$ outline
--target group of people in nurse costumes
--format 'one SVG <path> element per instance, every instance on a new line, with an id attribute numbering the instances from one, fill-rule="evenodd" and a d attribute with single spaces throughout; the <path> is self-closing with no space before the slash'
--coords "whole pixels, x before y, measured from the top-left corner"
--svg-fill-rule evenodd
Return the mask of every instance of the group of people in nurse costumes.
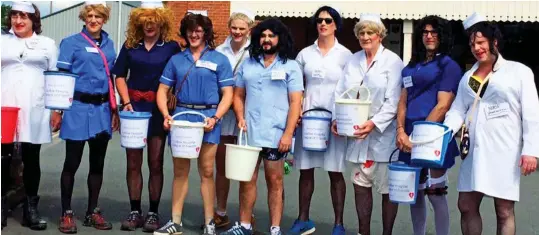
<path id="1" fill-rule="evenodd" d="M 190 160 L 173 158 L 174 170 L 171 221 L 161 226 L 158 209 L 163 185 L 163 155 L 169 122 L 174 113 L 194 110 L 207 115 L 204 141 L 197 164 L 201 182 L 200 188 L 204 204 L 203 234 L 210 235 L 230 224 L 226 209 L 230 184 L 224 173 L 224 143 L 235 143 L 238 131 L 247 131 L 249 145 L 263 148 L 258 165 L 263 161 L 269 201 L 270 234 L 282 234 L 280 226 L 284 206 L 283 162 L 291 148 L 295 129 L 301 136 L 301 111 L 318 108 L 333 111 L 335 98 L 349 88 L 361 84 L 370 89 L 372 100 L 370 119 L 359 127 L 355 137 L 339 137 L 334 116 L 329 148 L 323 153 L 303 150 L 300 137 L 295 148 L 295 165 L 300 171 L 298 217 L 287 234 L 311 234 L 317 229 L 309 217 L 310 202 L 314 191 L 314 168 L 322 168 L 328 172 L 331 184 L 330 189 L 335 218 L 332 234 L 345 234 L 343 216 L 346 187 L 344 177 L 346 161 L 354 164 L 351 174 L 359 223 L 358 234 L 369 234 L 372 209 L 372 188 L 382 195 L 383 234 L 391 234 L 399 205 L 389 202 L 388 170 L 389 158 L 396 146 L 401 152 L 392 159 L 410 164 L 412 122 L 424 120 L 443 123 L 457 133 L 464 124 L 466 154 L 461 153 L 455 139 L 450 142 L 443 168 L 423 169 L 416 203 L 410 206 L 414 235 L 426 234 L 426 195 L 434 208 L 436 234 L 449 234 L 449 215 L 447 199 L 446 171 L 454 165 L 456 156 L 463 155 L 458 185 L 462 234 L 480 234 L 482 229 L 479 207 L 483 196 L 494 197 L 499 234 L 515 234 L 514 203 L 519 200 L 519 177 L 535 171 L 539 149 L 531 142 L 539 127 L 539 104 L 532 71 L 521 63 L 505 60 L 499 53 L 503 38 L 498 28 L 476 13 L 463 22 L 477 63 L 465 74 L 451 57 L 451 28 L 446 20 L 436 16 L 427 16 L 420 21 L 414 32 L 415 47 L 408 65 L 381 43 L 388 32 L 378 15 L 362 14 L 354 29 L 362 50 L 354 54 L 339 43 L 335 35 L 342 27 L 342 20 L 337 10 L 327 5 L 318 9 L 312 19 L 312 26 L 318 33 L 317 40 L 294 57 L 292 35 L 283 23 L 275 19 L 264 20 L 255 26 L 253 14 L 247 11 L 233 12 L 228 22 L 230 36 L 216 48 L 212 21 L 208 17 L 189 13 L 181 21 L 179 33 L 185 40 L 185 51 L 172 39 L 174 28 L 171 11 L 159 2 L 146 2 L 131 12 L 126 40 L 117 58 L 113 42 L 102 28 L 111 13 L 105 2 L 86 2 L 78 18 L 85 23 L 81 31 L 62 40 L 58 51 L 53 40 L 41 35 L 39 10 L 29 2 L 14 2 L 7 21 L 11 33 L 2 37 L 2 106 L 20 107 L 16 141 L 20 144 L 24 166 L 23 179 L 27 196 L 23 209 L 23 224 L 34 230 L 45 230 L 47 225 L 38 212 L 40 168 L 39 163 L 40 145 L 51 142 L 51 131 L 60 130 L 60 137 L 65 140 L 66 154 L 61 177 L 61 195 L 62 209 L 58 229 L 64 233 L 77 233 L 77 227 L 71 203 L 75 174 L 82 159 L 85 142 L 89 143 L 88 205 L 83 224 L 101 230 L 113 229 L 98 207 L 107 144 L 119 125 L 118 110 L 152 112 L 148 134 L 149 208 L 144 217 L 141 206 L 143 150 L 127 149 L 127 183 L 131 209 L 120 229 L 132 231 L 138 229 L 158 235 L 182 233 L 182 212 L 187 193 Z M 64 112 L 44 108 L 44 74 L 48 70 L 58 70 L 78 75 L 72 108 Z M 230 235 L 253 234 L 258 170 L 250 182 L 240 182 L 240 221 L 222 234 Z M 15 146 L 2 144 L 2 213 L 5 207 L 5 192 L 9 183 L 9 160 Z M 169 110 L 167 94 L 173 87 L 178 101 L 175 110 Z M 122 106 L 115 108 L 114 89 L 120 94 Z M 179 118 L 191 121 L 201 121 L 199 116 L 184 115 Z M 31 89 L 15 89 L 25 84 Z M 214 164 L 218 172 L 214 181 Z M 113 78 L 117 87 L 110 86 Z M 3 212 L 2 227 L 6 224 Z"/>

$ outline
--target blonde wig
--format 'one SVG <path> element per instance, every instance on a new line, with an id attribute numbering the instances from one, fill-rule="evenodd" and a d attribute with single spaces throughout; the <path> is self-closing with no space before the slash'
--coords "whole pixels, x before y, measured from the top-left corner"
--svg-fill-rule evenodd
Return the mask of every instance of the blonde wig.
<path id="1" fill-rule="evenodd" d="M 254 20 L 249 18 L 248 16 L 243 13 L 233 13 L 230 17 L 228 21 L 228 27 L 230 28 L 232 21 L 237 20 L 242 20 L 247 23 L 249 29 L 250 29 L 255 26 L 255 22 Z"/>
<path id="2" fill-rule="evenodd" d="M 145 24 L 152 23 L 156 23 L 160 29 L 160 36 L 163 41 L 168 42 L 172 40 L 174 35 L 172 26 L 174 25 L 174 19 L 172 11 L 168 8 L 163 8 L 151 9 L 137 8 L 132 10 L 129 17 L 129 21 L 128 26 L 125 45 L 128 48 L 135 48 L 140 41 L 144 38 L 144 28 Z"/>
<path id="3" fill-rule="evenodd" d="M 382 39 L 384 39 L 387 35 L 387 30 L 383 24 L 381 24 L 371 21 L 364 21 L 356 23 L 356 24 L 353 31 L 354 31 L 355 36 L 359 39 L 359 32 L 365 29 L 366 30 L 370 30 L 377 34 Z"/>
<path id="4" fill-rule="evenodd" d="M 100 4 L 95 4 L 97 5 L 85 5 L 81 10 L 79 13 L 79 18 L 80 20 L 85 22 L 87 18 L 88 13 L 89 13 L 92 11 L 94 11 L 104 19 L 104 23 L 106 23 L 108 20 L 110 16 L 110 8 L 108 7 L 106 7 Z"/>

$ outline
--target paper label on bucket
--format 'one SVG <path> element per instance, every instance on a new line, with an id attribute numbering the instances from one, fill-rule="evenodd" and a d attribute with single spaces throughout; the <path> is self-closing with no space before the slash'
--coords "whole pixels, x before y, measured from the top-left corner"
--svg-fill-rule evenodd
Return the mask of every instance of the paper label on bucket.
<path id="1" fill-rule="evenodd" d="M 70 109 L 73 98 L 75 83 L 75 78 L 69 76 L 55 75 L 48 75 L 45 81 L 45 103 L 46 107 L 60 108 Z"/>
<path id="2" fill-rule="evenodd" d="M 335 111 L 337 126 L 337 130 L 340 135 L 347 136 L 354 136 L 354 133 L 359 130 L 359 126 L 368 120 L 369 105 L 365 105 L 363 106 L 359 104 L 341 104 L 337 103 L 335 106 Z"/>
<path id="3" fill-rule="evenodd" d="M 401 202 L 413 202 L 416 191 L 416 171 L 397 171 L 391 170 L 393 171 L 389 171 L 389 196 L 392 201 Z"/>
<path id="4" fill-rule="evenodd" d="M 326 149 L 329 143 L 330 121 L 328 120 L 319 120 L 307 119 L 303 121 L 302 128 L 302 139 L 304 148 L 313 149 L 320 149 L 318 150 Z"/>
<path id="5" fill-rule="evenodd" d="M 121 119 L 121 127 L 120 131 L 121 135 L 121 146 L 128 148 L 143 148 L 146 146 L 148 126 L 149 122 L 149 119 L 136 119 L 132 120 L 128 119 Z"/>
<path id="6" fill-rule="evenodd" d="M 429 161 L 441 161 L 442 155 L 442 151 L 444 143 L 444 139 L 445 138 L 441 137 L 433 141 L 423 144 L 414 144 L 412 148 L 411 155 L 411 159 L 419 159 Z M 413 131 L 412 136 L 414 141 L 420 141 L 431 140 L 436 137 L 441 135 L 446 131 L 442 126 L 434 125 L 426 125 L 415 125 Z"/>
<path id="7" fill-rule="evenodd" d="M 195 127 L 173 126 L 171 132 L 171 143 L 172 153 L 173 157 L 192 158 L 197 158 L 199 154 L 202 143 L 204 133 L 203 128 Z"/>

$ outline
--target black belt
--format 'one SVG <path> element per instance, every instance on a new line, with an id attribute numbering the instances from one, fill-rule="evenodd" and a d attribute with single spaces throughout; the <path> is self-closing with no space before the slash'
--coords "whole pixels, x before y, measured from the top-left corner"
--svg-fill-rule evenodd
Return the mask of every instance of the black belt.
<path id="1" fill-rule="evenodd" d="M 215 109 L 219 106 L 217 104 L 211 105 L 202 105 L 186 104 L 179 104 L 176 106 L 192 109 Z"/>
<path id="2" fill-rule="evenodd" d="M 104 103 L 109 101 L 109 93 L 101 94 L 92 94 L 76 91 L 75 90 L 73 99 L 81 102 L 84 103 L 96 105 L 100 105 Z"/>

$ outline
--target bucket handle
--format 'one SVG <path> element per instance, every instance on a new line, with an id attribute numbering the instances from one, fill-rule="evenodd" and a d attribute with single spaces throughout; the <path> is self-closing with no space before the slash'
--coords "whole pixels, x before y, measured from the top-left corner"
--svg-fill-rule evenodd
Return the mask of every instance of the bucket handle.
<path id="1" fill-rule="evenodd" d="M 326 112 L 330 114 L 332 114 L 332 112 L 326 109 L 322 108 L 315 108 L 307 110 L 302 113 L 302 116 L 306 114 L 307 112 L 316 111 L 322 111 Z"/>
<path id="2" fill-rule="evenodd" d="M 366 86 L 360 85 L 356 85 L 354 86 L 353 86 L 348 89 L 340 95 L 340 98 L 344 98 L 344 95 L 346 95 L 352 90 L 356 88 L 363 88 L 367 90 L 367 101 L 370 101 L 370 96 L 371 96 L 370 92 L 370 88 L 369 90 Z M 349 95 L 347 96 L 351 98 Z"/>
<path id="3" fill-rule="evenodd" d="M 242 133 L 245 133 L 245 141 L 246 143 L 248 139 L 247 138 L 247 132 L 242 129 L 244 128 L 240 128 L 240 132 L 238 138 L 238 145 L 240 145 L 241 147 L 242 143 L 242 139 L 244 138 L 242 138 L 244 134 Z M 245 146 L 248 146 L 247 142 L 246 144 L 245 142 Z"/>
<path id="4" fill-rule="evenodd" d="M 203 114 L 198 112 L 192 111 L 185 111 L 177 113 L 171 117 L 174 121 L 174 118 L 181 115 L 188 114 L 198 115 L 204 118 L 204 121 L 207 117 Z M 169 121 L 169 124 L 173 123 L 171 122 L 173 121 Z"/>
<path id="5" fill-rule="evenodd" d="M 418 141 L 412 139 L 413 133 L 409 136 L 409 141 L 413 144 L 424 144 L 432 142 L 444 136 L 452 130 L 449 127 L 448 129 L 441 134 L 442 135 L 437 136 L 434 138 L 430 140 Z"/>
<path id="6" fill-rule="evenodd" d="M 395 153 L 395 152 L 399 151 L 399 148 L 395 148 L 397 149 L 393 150 L 389 157 L 389 160 L 388 161 L 390 165 L 392 162 L 392 158 Z"/>

